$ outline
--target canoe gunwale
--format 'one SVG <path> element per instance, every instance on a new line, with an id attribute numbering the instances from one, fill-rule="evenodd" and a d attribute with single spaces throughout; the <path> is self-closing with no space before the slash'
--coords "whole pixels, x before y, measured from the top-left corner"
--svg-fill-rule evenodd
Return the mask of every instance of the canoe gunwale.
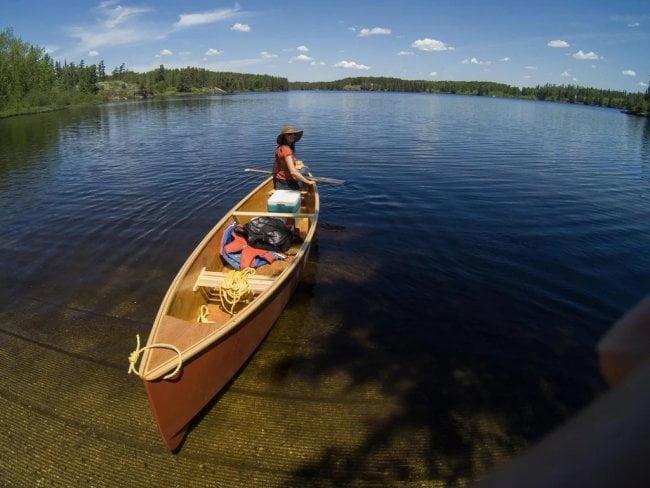
<path id="1" fill-rule="evenodd" d="M 304 260 L 308 254 L 318 221 L 320 202 L 317 186 L 314 191 L 314 209 L 310 227 L 300 248 L 296 254 L 291 264 L 278 275 L 271 286 L 248 304 L 234 316 L 223 324 L 214 332 L 181 353 L 181 361 L 185 363 L 191 360 L 202 351 L 218 341 L 226 339 L 238 326 L 245 325 L 246 320 L 257 310 L 264 307 L 267 302 L 274 297 L 280 288 L 288 281 L 295 271 L 301 271 L 297 268 L 303 265 Z M 189 269 L 217 232 L 233 217 L 233 213 L 257 193 L 261 191 L 273 178 L 269 177 L 262 182 L 228 211 L 209 231 L 195 248 L 178 272 L 167 291 L 159 309 L 147 341 L 147 345 L 154 344 L 159 325 L 169 310 L 176 292 L 186 276 Z M 151 354 L 149 350 L 145 350 L 142 361 L 143 366 L 142 381 L 156 381 L 176 367 L 179 357 L 174 357 L 155 367 L 150 369 Z"/>

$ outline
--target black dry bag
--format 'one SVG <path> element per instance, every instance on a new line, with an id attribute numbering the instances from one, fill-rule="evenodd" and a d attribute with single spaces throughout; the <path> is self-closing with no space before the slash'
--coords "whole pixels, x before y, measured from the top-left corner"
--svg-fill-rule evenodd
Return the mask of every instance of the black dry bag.
<path id="1" fill-rule="evenodd" d="M 292 232 L 287 227 L 283 219 L 272 217 L 256 217 L 244 226 L 247 232 L 247 242 L 251 247 L 283 253 L 287 251 L 291 246 L 293 238 Z"/>

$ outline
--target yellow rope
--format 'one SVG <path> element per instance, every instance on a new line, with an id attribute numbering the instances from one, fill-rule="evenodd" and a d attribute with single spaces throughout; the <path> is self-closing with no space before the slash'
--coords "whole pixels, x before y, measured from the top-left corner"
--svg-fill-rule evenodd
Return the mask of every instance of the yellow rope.
<path id="1" fill-rule="evenodd" d="M 175 345 L 162 343 L 156 344 L 152 344 L 144 347 L 140 347 L 140 339 L 139 334 L 136 337 L 137 343 L 136 348 L 129 356 L 129 367 L 128 374 L 134 373 L 143 379 L 142 373 L 135 367 L 138 361 L 142 352 L 148 349 L 159 348 L 170 349 L 176 352 L 178 356 L 178 362 L 175 370 L 171 373 L 164 376 L 163 379 L 169 379 L 175 376 L 182 367 L 182 356 L 180 351 Z"/>
<path id="2" fill-rule="evenodd" d="M 202 323 L 214 323 L 214 321 L 208 320 L 209 310 L 207 306 L 208 305 L 201 305 L 197 319 L 197 322 Z"/>
<path id="3" fill-rule="evenodd" d="M 256 273 L 254 268 L 247 268 L 240 271 L 233 270 L 229 272 L 224 280 L 221 284 L 219 290 L 220 301 L 224 310 L 233 316 L 235 307 L 239 302 L 249 299 L 252 294 L 251 287 L 248 278 Z"/>

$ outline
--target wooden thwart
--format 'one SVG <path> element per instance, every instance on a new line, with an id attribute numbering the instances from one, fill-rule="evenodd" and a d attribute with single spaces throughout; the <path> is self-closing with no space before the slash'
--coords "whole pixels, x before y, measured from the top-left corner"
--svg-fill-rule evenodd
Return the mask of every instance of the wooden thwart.
<path id="1" fill-rule="evenodd" d="M 233 211 L 232 214 L 235 217 L 244 217 L 248 216 L 253 217 L 258 217 L 262 216 L 284 218 L 292 218 L 296 219 L 303 218 L 314 219 L 315 214 L 311 213 L 294 213 L 272 212 L 250 211 Z"/>
<path id="2" fill-rule="evenodd" d="M 200 273 L 194 286 L 193 291 L 198 291 L 200 287 L 211 288 L 215 288 L 220 286 L 222 282 L 226 279 L 227 273 L 206 271 L 206 268 L 203 268 Z M 269 288 L 275 280 L 273 278 L 265 276 L 255 276 L 247 278 L 253 292 L 260 293 Z"/>

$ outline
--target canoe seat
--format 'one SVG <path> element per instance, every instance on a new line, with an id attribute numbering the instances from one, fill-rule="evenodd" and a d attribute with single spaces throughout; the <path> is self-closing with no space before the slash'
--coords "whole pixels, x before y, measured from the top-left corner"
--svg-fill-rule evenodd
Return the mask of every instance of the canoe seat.
<path id="1" fill-rule="evenodd" d="M 219 287 L 226 277 L 227 273 L 219 272 L 207 271 L 205 267 L 201 270 L 192 291 L 197 291 L 201 288 L 215 288 Z M 270 287 L 275 280 L 269 276 L 256 275 L 248 279 L 251 286 L 252 291 L 256 293 L 261 293 Z"/>

